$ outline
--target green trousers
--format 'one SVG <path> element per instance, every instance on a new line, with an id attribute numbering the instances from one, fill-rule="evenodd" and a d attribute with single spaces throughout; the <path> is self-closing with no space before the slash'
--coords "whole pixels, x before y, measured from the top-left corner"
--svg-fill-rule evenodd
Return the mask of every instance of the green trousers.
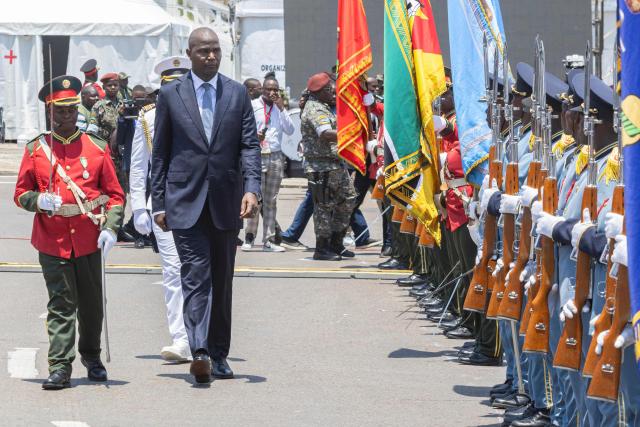
<path id="1" fill-rule="evenodd" d="M 63 369 L 71 374 L 71 365 L 75 358 L 76 320 L 77 315 L 79 336 L 78 349 L 81 355 L 88 358 L 97 358 L 100 354 L 100 341 L 103 317 L 101 273 L 101 255 L 98 251 L 89 255 L 67 259 L 40 253 L 39 258 L 47 288 L 49 298 L 47 320 L 47 330 L 49 338 L 48 360 L 50 373 Z"/>

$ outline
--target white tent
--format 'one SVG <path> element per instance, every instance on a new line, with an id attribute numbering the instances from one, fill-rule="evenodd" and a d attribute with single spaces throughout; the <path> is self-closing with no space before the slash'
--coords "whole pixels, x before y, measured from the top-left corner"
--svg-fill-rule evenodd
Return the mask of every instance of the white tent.
<path id="1" fill-rule="evenodd" d="M 43 48 L 42 36 L 69 36 L 69 47 L 67 73 L 84 78 L 79 68 L 87 59 L 96 58 L 101 73 L 125 71 L 130 75 L 130 85 L 141 84 L 146 86 L 158 83 L 158 77 L 153 72 L 153 66 L 161 57 L 183 53 L 190 30 L 190 25 L 172 17 L 151 0 L 110 0 L 108 4 L 97 0 L 21 0 L 3 5 L 0 21 L 0 106 L 4 107 L 4 117 L 7 127 L 6 139 L 26 142 L 45 128 L 44 109 L 37 99 L 38 90 L 43 84 Z"/>

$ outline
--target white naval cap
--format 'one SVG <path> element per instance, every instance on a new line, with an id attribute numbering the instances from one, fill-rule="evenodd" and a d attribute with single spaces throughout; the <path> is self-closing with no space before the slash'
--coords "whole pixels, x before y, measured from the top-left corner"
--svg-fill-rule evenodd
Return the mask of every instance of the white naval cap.
<path id="1" fill-rule="evenodd" d="M 154 68 L 155 73 L 161 76 L 162 82 L 171 81 L 189 71 L 191 67 L 191 62 L 189 58 L 182 56 L 172 56 L 159 61 Z"/>

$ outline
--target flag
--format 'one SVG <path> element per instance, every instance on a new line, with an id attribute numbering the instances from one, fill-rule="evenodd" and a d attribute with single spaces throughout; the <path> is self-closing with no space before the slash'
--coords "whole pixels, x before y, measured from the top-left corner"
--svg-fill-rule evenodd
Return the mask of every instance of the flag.
<path id="1" fill-rule="evenodd" d="M 440 244 L 440 229 L 437 219 L 438 213 L 433 200 L 433 196 L 438 186 L 438 158 L 432 122 L 431 102 L 445 90 L 444 72 L 430 4 L 426 3 L 410 2 L 408 10 L 405 0 L 385 0 L 384 41 L 385 107 L 384 127 L 385 147 L 385 187 L 388 197 L 396 204 L 402 207 L 423 223 L 428 233 Z"/>
<path id="2" fill-rule="evenodd" d="M 362 174 L 366 174 L 365 150 L 368 139 L 368 114 L 363 102 L 363 96 L 366 92 L 362 87 L 364 73 L 372 66 L 372 53 L 364 8 L 361 0 L 338 0 L 338 41 L 337 50 L 338 64 L 336 89 L 337 93 L 336 102 L 338 137 L 338 154 Z"/>
<path id="3" fill-rule="evenodd" d="M 624 0 L 619 0 L 618 4 L 619 12 L 619 34 L 620 64 L 621 101 L 624 153 L 623 175 L 625 180 L 625 212 L 637 212 L 640 208 L 640 200 L 638 196 L 640 189 L 640 174 L 635 167 L 640 161 L 640 72 L 640 45 L 637 40 L 640 32 L 640 7 L 635 3 L 630 3 Z M 636 338 L 635 352 L 639 370 L 640 369 L 640 264 L 633 262 L 629 262 L 628 271 L 632 321 Z M 625 222 L 627 239 L 628 259 L 633 260 L 640 256 L 640 217 L 633 215 L 625 215 Z"/>
<path id="4" fill-rule="evenodd" d="M 479 186 L 483 178 L 488 172 L 488 156 L 491 140 L 491 130 L 486 120 L 487 103 L 480 101 L 485 95 L 483 55 L 482 39 L 485 32 L 490 46 L 494 43 L 498 46 L 500 54 L 503 55 L 505 39 L 499 0 L 449 0 L 448 5 L 448 20 L 453 84 L 455 89 L 455 105 L 463 167 L 467 181 Z M 493 66 L 493 49 L 489 49 L 489 67 Z"/>

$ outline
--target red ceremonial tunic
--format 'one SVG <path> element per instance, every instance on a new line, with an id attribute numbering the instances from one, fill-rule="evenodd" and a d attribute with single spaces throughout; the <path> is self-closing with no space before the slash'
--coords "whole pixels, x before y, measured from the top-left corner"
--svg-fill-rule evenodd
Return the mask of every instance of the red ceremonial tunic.
<path id="1" fill-rule="evenodd" d="M 31 243 L 37 250 L 48 255 L 66 258 L 85 256 L 98 251 L 97 240 L 100 232 L 99 226 L 93 223 L 91 219 L 84 215 L 65 217 L 57 215 L 50 217 L 35 207 L 34 201 L 38 194 L 47 191 L 51 166 L 41 146 L 40 137 L 27 145 L 21 164 L 13 200 L 20 207 L 36 212 L 33 225 Z M 77 184 L 86 195 L 89 202 L 103 194 L 110 196 L 104 211 L 114 208 L 122 209 L 124 202 L 124 195 L 117 178 L 115 168 L 105 142 L 78 131 L 67 140 L 56 135 L 53 139 L 53 152 L 58 164 L 62 166 L 69 178 Z M 52 184 L 52 193 L 60 195 L 63 204 L 77 205 L 74 195 L 54 169 Z M 51 134 L 45 136 L 47 144 L 51 146 Z M 100 214 L 99 207 L 92 212 Z"/>
<path id="2" fill-rule="evenodd" d="M 468 185 L 457 186 L 456 189 L 450 188 L 446 191 L 445 202 L 447 212 L 446 225 L 447 229 L 454 231 L 461 226 L 468 222 L 468 218 L 465 212 L 463 201 L 460 197 L 460 194 L 470 197 L 474 194 L 472 186 Z M 459 141 L 458 136 L 457 124 L 454 124 L 453 131 L 442 138 L 442 147 L 446 152 L 445 175 L 447 179 L 456 179 L 465 177 L 463 168 Z"/>

